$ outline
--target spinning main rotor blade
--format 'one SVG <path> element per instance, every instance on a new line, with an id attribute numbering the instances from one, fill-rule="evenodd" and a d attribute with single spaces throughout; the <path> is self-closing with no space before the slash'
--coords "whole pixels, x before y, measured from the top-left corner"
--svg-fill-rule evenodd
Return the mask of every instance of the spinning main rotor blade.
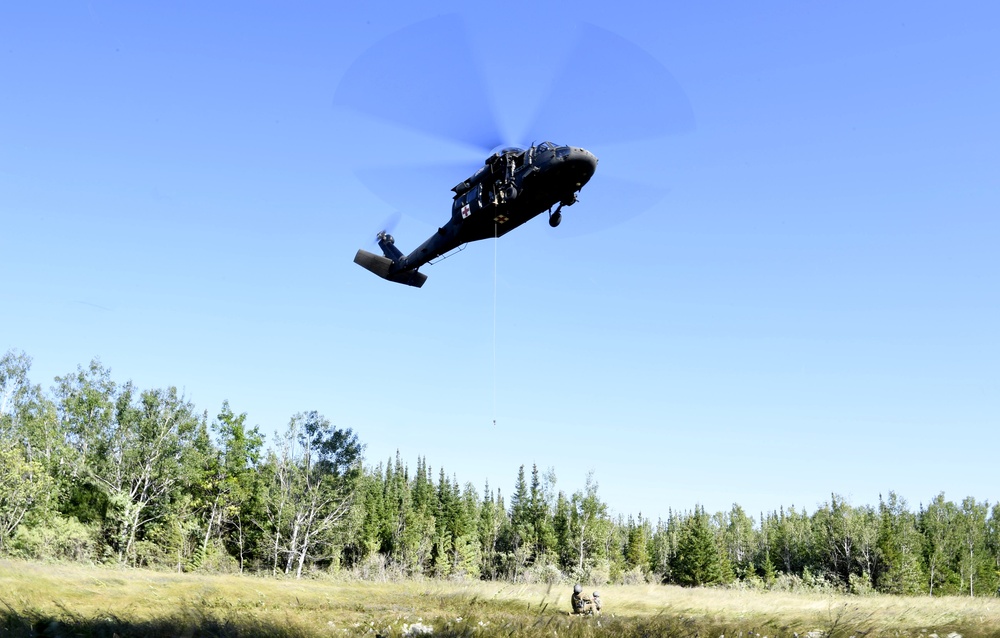
<path id="1" fill-rule="evenodd" d="M 365 51 L 347 71 L 336 90 L 333 104 L 371 118 L 362 124 L 376 152 L 369 165 L 354 172 L 371 191 L 397 209 L 409 211 L 430 224 L 441 225 L 450 211 L 451 187 L 477 170 L 492 150 L 507 145 L 525 146 L 545 140 L 587 148 L 601 158 L 604 145 L 635 142 L 694 129 L 694 115 L 689 101 L 667 69 L 641 47 L 603 28 L 581 22 L 575 29 L 540 29 L 540 38 L 492 38 L 505 46 L 473 48 L 466 22 L 455 14 L 428 19 L 389 35 Z M 580 198 L 585 203 L 565 210 L 565 227 L 559 231 L 575 235 L 599 230 L 639 214 L 656 203 L 667 190 L 664 186 L 635 182 L 635 173 L 649 173 L 658 156 L 649 153 L 619 154 L 617 160 L 605 161 Z M 449 148 L 458 149 L 460 157 L 476 158 L 459 164 L 439 162 L 444 157 L 457 157 Z M 600 206 L 591 214 L 583 209 Z"/>
<path id="2" fill-rule="evenodd" d="M 562 67 L 553 77 L 547 94 L 540 102 L 536 113 L 523 137 L 530 139 L 549 139 L 557 142 L 589 147 L 602 144 L 630 142 L 689 131 L 694 128 L 694 115 L 689 101 L 681 88 L 663 64 L 632 42 L 607 30 L 590 24 L 580 23 L 577 28 L 575 42 L 569 50 Z"/>
<path id="3" fill-rule="evenodd" d="M 600 179 L 594 179 L 581 191 L 578 203 L 562 209 L 562 223 L 552 235 L 559 238 L 571 238 L 586 235 L 611 228 L 637 216 L 651 208 L 663 199 L 670 190 L 664 187 L 641 183 L 611 175 L 602 175 Z"/>
<path id="4" fill-rule="evenodd" d="M 472 147 L 484 153 L 504 142 L 488 94 L 466 38 L 467 29 L 457 14 L 428 19 L 401 30 L 378 42 L 363 53 L 346 72 L 333 97 L 334 106 L 344 107 L 431 135 Z"/>
<path id="5" fill-rule="evenodd" d="M 355 175 L 369 190 L 391 206 L 398 210 L 413 211 L 413 217 L 422 221 L 439 226 L 446 222 L 451 212 L 451 204 L 454 194 L 449 189 L 469 176 L 471 172 L 468 163 L 444 164 L 400 165 L 360 168 L 355 171 Z"/>

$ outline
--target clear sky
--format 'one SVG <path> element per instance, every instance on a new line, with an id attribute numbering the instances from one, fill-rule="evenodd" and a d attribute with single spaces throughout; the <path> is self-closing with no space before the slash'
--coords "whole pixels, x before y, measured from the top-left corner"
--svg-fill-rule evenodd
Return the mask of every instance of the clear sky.
<path id="1" fill-rule="evenodd" d="M 487 481 L 509 494 L 519 464 L 555 469 L 558 489 L 575 492 L 591 470 L 614 513 L 658 516 L 701 503 L 711 512 L 739 503 L 752 514 L 791 505 L 813 510 L 836 492 L 860 506 L 894 490 L 915 508 L 943 490 L 950 499 L 1000 500 L 1000 215 L 1000 8 L 994 3 L 612 2 L 120 3 L 3 3 L 0 12 L 0 350 L 21 349 L 33 358 L 32 381 L 44 385 L 98 356 L 120 382 L 131 379 L 141 388 L 176 386 L 212 416 L 225 400 L 269 434 L 284 427 L 295 412 L 314 409 L 359 434 L 371 465 L 399 452 L 412 468 L 418 455 L 479 488 Z M 408 252 L 448 219 L 452 186 L 471 174 L 485 153 L 458 142 L 493 130 L 509 142 L 554 141 L 588 148 L 601 159 L 596 174 L 556 230 L 540 217 L 496 242 L 480 242 L 424 271 L 430 278 L 421 290 L 382 281 L 351 262 L 388 217 L 403 213 L 393 235 Z"/>

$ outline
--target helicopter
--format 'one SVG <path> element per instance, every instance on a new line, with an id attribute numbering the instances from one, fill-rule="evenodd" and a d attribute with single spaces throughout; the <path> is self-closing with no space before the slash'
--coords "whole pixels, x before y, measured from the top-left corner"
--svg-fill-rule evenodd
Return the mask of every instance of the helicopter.
<path id="1" fill-rule="evenodd" d="M 594 154 L 583 148 L 560 145 L 546 141 L 528 148 L 506 147 L 491 154 L 474 174 L 452 188 L 454 194 L 450 219 L 429 238 L 407 256 L 396 246 L 394 238 L 383 229 L 375 237 L 384 257 L 359 249 L 353 261 L 366 269 L 387 280 L 419 288 L 426 282 L 427 275 L 418 271 L 420 267 L 464 244 L 493 237 L 498 238 L 544 212 L 548 211 L 550 227 L 558 227 L 562 218 L 562 208 L 576 203 L 581 189 L 593 177 L 598 161 Z"/>

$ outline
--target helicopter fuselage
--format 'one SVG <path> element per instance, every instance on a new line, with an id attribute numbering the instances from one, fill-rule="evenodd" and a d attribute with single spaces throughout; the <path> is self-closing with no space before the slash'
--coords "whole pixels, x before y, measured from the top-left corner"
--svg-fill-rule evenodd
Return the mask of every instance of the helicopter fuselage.
<path id="1" fill-rule="evenodd" d="M 385 256 L 385 260 L 365 251 L 358 251 L 355 262 L 387 279 L 420 287 L 427 276 L 414 272 L 421 266 L 468 242 L 502 236 L 545 211 L 549 211 L 550 225 L 557 226 L 561 219 L 560 208 L 576 203 L 576 195 L 594 174 L 598 159 L 585 149 L 543 142 L 526 150 L 507 148 L 492 154 L 475 174 L 452 188 L 454 195 L 450 219 L 438 231 L 405 257 L 394 244 L 394 239 L 385 232 L 378 233 L 378 242 Z"/>

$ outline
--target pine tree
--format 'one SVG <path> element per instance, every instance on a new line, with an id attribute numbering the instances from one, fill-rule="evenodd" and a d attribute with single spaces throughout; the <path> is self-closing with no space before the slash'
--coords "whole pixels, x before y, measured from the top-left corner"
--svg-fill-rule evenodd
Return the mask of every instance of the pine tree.
<path id="1" fill-rule="evenodd" d="M 491 579 L 496 579 L 499 573 L 498 548 L 503 516 L 502 505 L 498 503 L 487 481 L 484 489 L 484 493 L 480 511 L 478 529 L 481 552 L 482 570 L 485 575 Z"/>
<path id="2" fill-rule="evenodd" d="M 630 568 L 637 568 L 647 574 L 651 568 L 651 538 L 652 534 L 649 521 L 643 518 L 640 512 L 636 521 L 629 515 L 627 525 L 627 539 L 624 554 L 626 565 Z"/>
<path id="3" fill-rule="evenodd" d="M 555 539 L 555 549 L 559 568 L 565 571 L 570 569 L 574 565 L 575 551 L 571 523 L 571 503 L 561 490 L 557 495 L 553 520 L 553 528 Z"/>
<path id="4" fill-rule="evenodd" d="M 531 497 L 525 477 L 524 465 L 520 465 L 510 505 L 510 515 L 512 530 L 511 542 L 513 551 L 523 550 L 524 562 L 529 560 L 534 547 L 534 527 L 532 517 Z"/>
<path id="5" fill-rule="evenodd" d="M 725 563 L 716 541 L 709 517 L 701 506 L 696 506 L 694 513 L 686 518 L 681 525 L 679 533 L 677 553 L 672 570 L 673 576 L 677 583 L 684 586 L 698 586 L 724 583 L 729 580 Z"/>
<path id="6" fill-rule="evenodd" d="M 533 465 L 528 507 L 531 526 L 531 537 L 533 541 L 532 556 L 532 562 L 547 562 L 554 553 L 555 537 L 552 521 L 552 513 L 550 509 L 549 497 L 550 491 L 555 483 L 555 474 L 550 470 L 547 474 L 543 483 L 537 465 Z"/>

